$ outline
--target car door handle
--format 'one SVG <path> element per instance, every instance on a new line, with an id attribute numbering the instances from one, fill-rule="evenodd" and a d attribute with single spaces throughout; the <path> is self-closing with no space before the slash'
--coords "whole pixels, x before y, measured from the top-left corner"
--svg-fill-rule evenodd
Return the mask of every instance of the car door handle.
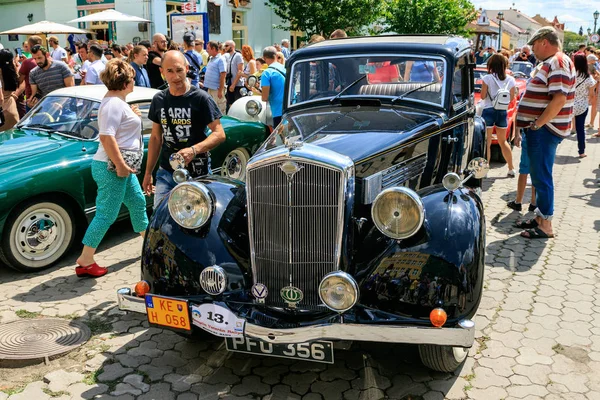
<path id="1" fill-rule="evenodd" d="M 448 137 L 442 137 L 442 141 L 450 143 L 454 142 L 458 142 L 458 138 L 454 137 L 453 137 L 450 135 L 446 136 Z"/>

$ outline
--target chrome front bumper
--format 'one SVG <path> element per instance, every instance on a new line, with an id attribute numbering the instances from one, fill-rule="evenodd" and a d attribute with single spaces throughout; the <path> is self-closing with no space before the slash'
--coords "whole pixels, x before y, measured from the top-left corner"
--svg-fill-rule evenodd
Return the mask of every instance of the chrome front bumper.
<path id="1" fill-rule="evenodd" d="M 246 322 L 245 329 L 246 336 L 272 343 L 300 343 L 315 340 L 339 340 L 421 344 L 429 344 L 462 347 L 471 347 L 474 341 L 475 325 L 473 321 L 464 319 L 460 321 L 457 327 L 451 328 L 442 328 L 407 326 L 352 324 L 325 324 L 289 329 L 276 329 L 264 327 Z M 129 289 L 122 289 L 117 292 L 119 310 L 129 311 L 146 314 L 145 299 L 126 294 Z"/>

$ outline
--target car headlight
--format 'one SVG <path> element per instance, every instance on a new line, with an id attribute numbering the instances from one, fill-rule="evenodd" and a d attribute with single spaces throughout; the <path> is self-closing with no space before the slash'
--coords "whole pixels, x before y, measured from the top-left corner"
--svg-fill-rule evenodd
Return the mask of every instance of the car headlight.
<path id="1" fill-rule="evenodd" d="M 247 82 L 248 86 L 253 87 L 256 85 L 257 81 L 257 80 L 256 76 L 250 76 L 249 78 L 248 76 Z"/>
<path id="2" fill-rule="evenodd" d="M 405 187 L 393 187 L 383 191 L 375 198 L 372 208 L 372 215 L 373 221 L 377 228 L 385 235 L 395 239 L 402 239 L 407 238 L 415 234 L 420 228 L 424 220 L 424 207 L 421 198 L 413 191 Z"/>
<path id="3" fill-rule="evenodd" d="M 208 190 L 203 184 L 196 182 L 186 182 L 175 187 L 169 195 L 168 206 L 171 217 L 182 227 L 190 229 L 195 229 L 201 227 L 208 221 L 212 214 L 213 208 L 213 202 Z"/>
<path id="4" fill-rule="evenodd" d="M 245 108 L 247 113 L 252 116 L 257 116 L 262 110 L 262 103 L 255 100 L 249 100 L 246 104 Z"/>
<path id="5" fill-rule="evenodd" d="M 336 271 L 326 275 L 321 282 L 319 286 L 319 295 L 322 302 L 330 309 L 337 312 L 345 312 L 354 306 L 358 299 L 359 290 L 356 281 L 347 273 L 340 271 Z"/>

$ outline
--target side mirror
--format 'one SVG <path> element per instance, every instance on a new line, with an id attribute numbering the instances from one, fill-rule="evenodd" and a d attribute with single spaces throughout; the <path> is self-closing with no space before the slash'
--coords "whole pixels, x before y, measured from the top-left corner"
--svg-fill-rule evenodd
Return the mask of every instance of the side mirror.
<path id="1" fill-rule="evenodd" d="M 489 164 L 485 158 L 481 157 L 477 157 L 470 161 L 467 168 L 471 176 L 477 179 L 481 179 L 485 177 L 489 171 Z"/>

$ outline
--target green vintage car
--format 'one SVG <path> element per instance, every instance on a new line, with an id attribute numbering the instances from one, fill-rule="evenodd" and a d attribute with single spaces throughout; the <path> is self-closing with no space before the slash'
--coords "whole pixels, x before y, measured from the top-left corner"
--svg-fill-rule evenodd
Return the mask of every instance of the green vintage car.
<path id="1" fill-rule="evenodd" d="M 99 145 L 97 113 L 101 101 L 107 89 L 102 85 L 62 88 L 43 98 L 13 129 L 0 134 L 0 263 L 21 271 L 36 271 L 47 267 L 59 260 L 82 235 L 95 213 L 96 186 L 91 175 L 91 161 Z M 258 122 L 243 122 L 225 115 L 221 120 L 228 139 L 211 153 L 213 172 L 241 180 L 245 178 L 245 165 L 248 159 L 266 138 L 270 128 Z M 147 145 L 150 136 L 152 123 L 147 117 L 151 99 L 158 90 L 136 87 L 127 99 L 129 103 L 138 105 L 142 113 L 144 141 Z M 119 218 L 127 217 L 127 210 L 124 206 Z M 150 208 L 153 201 L 149 198 L 147 203 Z"/>

